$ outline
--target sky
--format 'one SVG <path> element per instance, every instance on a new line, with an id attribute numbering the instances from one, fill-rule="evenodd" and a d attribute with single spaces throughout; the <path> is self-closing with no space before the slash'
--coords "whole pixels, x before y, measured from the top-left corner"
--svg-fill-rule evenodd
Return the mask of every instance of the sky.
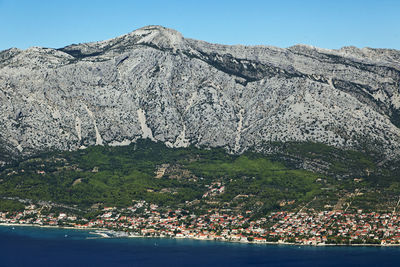
<path id="1" fill-rule="evenodd" d="M 272 1 L 266 0 L 162 0 L 108 0 L 70 0 L 66 1 L 52 0 L 0 0 L 0 50 L 16 47 L 23 49 L 33 46 L 58 48 L 71 44 L 110 39 L 147 25 L 160 25 L 180 31 L 185 37 L 223 44 L 268 45 L 287 47 L 298 44 L 306 44 L 324 48 L 336 49 L 347 46 L 400 49 L 400 0 L 276 0 Z"/>

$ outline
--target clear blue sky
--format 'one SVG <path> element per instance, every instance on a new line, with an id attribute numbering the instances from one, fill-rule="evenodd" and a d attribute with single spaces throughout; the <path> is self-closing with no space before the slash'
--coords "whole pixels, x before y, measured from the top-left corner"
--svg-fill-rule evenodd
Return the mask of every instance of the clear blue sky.
<path id="1" fill-rule="evenodd" d="M 245 0 L 241 1 L 231 0 L 142 0 L 136 1 L 106 0 L 69 0 L 65 1 L 53 0 L 0 0 L 0 51 L 11 47 L 26 48 L 32 46 L 40 46 L 57 48 L 73 43 L 103 40 L 127 33 L 146 25 L 160 25 L 178 30 L 186 37 L 217 43 L 254 45 L 259 44 L 286 47 L 301 43 L 326 48 L 339 48 L 343 46 L 353 45 L 359 47 L 391 48 L 400 49 L 400 0 L 296 0 Z"/>

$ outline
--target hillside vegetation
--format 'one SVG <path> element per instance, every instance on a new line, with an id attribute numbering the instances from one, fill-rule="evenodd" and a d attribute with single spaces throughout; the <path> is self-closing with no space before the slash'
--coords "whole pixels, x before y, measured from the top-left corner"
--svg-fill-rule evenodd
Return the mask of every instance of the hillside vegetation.
<path id="1" fill-rule="evenodd" d="M 10 199 L 19 199 L 57 203 L 86 210 L 90 210 L 99 206 L 110 206 L 127 207 L 135 200 L 141 200 L 167 207 L 183 206 L 196 212 L 214 209 L 241 212 L 251 209 L 257 215 L 279 210 L 298 210 L 305 206 L 319 210 L 342 209 L 394 209 L 400 194 L 400 180 L 395 170 L 385 166 L 378 166 L 374 157 L 359 152 L 343 151 L 324 145 L 309 143 L 296 143 L 280 145 L 282 152 L 267 156 L 251 152 L 240 155 L 227 154 L 223 149 L 169 148 L 162 144 L 140 139 L 136 144 L 120 147 L 98 146 L 72 152 L 59 152 L 45 153 L 25 160 L 3 169 L 0 174 L 0 193 L 2 200 L 0 207 L 13 206 Z M 314 165 L 311 169 L 319 169 L 317 173 L 298 168 L 299 159 Z"/>

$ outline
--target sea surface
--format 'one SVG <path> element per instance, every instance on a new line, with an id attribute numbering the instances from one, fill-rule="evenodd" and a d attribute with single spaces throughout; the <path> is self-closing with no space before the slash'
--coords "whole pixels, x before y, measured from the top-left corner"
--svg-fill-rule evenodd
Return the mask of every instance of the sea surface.
<path id="1" fill-rule="evenodd" d="M 19 226 L 0 226 L 0 266 L 191 266 L 329 266 L 400 266 L 400 247 L 315 247 L 230 243 L 220 242 L 177 239 L 141 238 L 98 238 L 89 231 L 83 230 L 56 229 Z"/>

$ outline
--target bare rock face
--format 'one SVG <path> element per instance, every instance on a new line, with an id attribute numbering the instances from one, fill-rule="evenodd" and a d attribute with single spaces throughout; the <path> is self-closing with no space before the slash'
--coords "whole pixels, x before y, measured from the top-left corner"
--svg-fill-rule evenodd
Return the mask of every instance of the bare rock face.
<path id="1" fill-rule="evenodd" d="M 191 144 L 208 147 L 224 147 L 232 153 L 240 153 L 250 148 L 262 150 L 265 143 L 273 141 L 308 141 L 319 142 L 342 148 L 357 148 L 368 145 L 392 157 L 400 154 L 400 51 L 395 50 L 346 47 L 339 50 L 329 50 L 300 45 L 285 49 L 263 46 L 230 46 L 214 44 L 184 38 L 176 31 L 158 26 L 149 26 L 107 41 L 72 45 L 59 49 L 33 47 L 26 50 L 12 49 L 0 51 L 0 160 L 3 164 L 14 157 L 49 150 L 72 150 L 93 145 L 126 145 L 140 138 L 147 138 L 164 143 L 172 147 L 184 147 Z"/>

